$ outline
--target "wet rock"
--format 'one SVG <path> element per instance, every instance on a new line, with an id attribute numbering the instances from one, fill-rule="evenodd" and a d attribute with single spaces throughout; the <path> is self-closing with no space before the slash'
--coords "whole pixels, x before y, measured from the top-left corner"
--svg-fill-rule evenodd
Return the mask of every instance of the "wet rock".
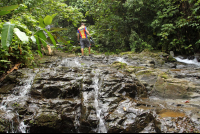
<path id="1" fill-rule="evenodd" d="M 6 84 L 0 87 L 0 94 L 7 94 L 11 93 L 12 89 L 14 88 L 15 84 L 7 84 L 9 85 Z"/>
<path id="2" fill-rule="evenodd" d="M 38 70 L 24 69 L 13 72 L 1 87 L 8 86 L 1 92 L 2 104 L 8 112 L 0 112 L 0 115 L 7 117 L 4 122 L 0 120 L 0 124 L 1 132 L 10 132 L 12 131 L 6 123 L 11 124 L 8 120 L 14 120 L 14 132 L 23 132 L 17 128 L 22 120 L 27 125 L 31 133 L 49 132 L 50 133 L 95 133 L 99 132 L 118 133 L 143 133 L 192 132 L 198 132 L 200 128 L 198 127 L 200 123 L 199 104 L 200 93 L 199 70 L 178 62 L 169 60 L 169 54 L 161 52 L 156 52 L 152 53 L 147 51 L 138 54 L 134 53 L 125 53 L 121 56 L 114 55 L 110 56 L 100 55 L 96 55 L 82 59 L 72 56 L 67 57 L 63 56 L 59 53 L 59 57 L 53 56 L 49 56 L 39 64 L 46 67 Z M 15 87 L 9 87 L 12 79 L 16 79 Z M 20 92 L 27 87 L 29 87 L 22 97 Z M 34 74 L 31 80 L 29 74 Z M 11 97 L 16 97 L 12 102 Z M 188 69 L 190 67 L 193 69 Z"/>
<path id="3" fill-rule="evenodd" d="M 0 132 L 3 133 L 7 133 L 7 131 L 9 128 L 10 124 L 8 120 L 4 119 L 0 119 Z"/>
<path id="4" fill-rule="evenodd" d="M 42 97 L 49 99 L 50 98 L 57 98 L 58 96 L 61 92 L 60 88 L 55 86 L 56 87 L 52 86 L 48 86 L 50 87 L 44 87 L 42 90 Z"/>
<path id="5" fill-rule="evenodd" d="M 189 94 L 188 89 L 189 88 L 187 84 L 189 83 L 188 81 L 177 79 L 164 79 L 159 77 L 157 80 L 157 82 L 155 84 L 153 92 L 154 92 L 154 95 L 157 95 L 164 98 L 170 98 L 174 99 L 177 98 L 175 99 L 182 98 L 186 98 L 190 96 L 190 92 Z M 174 92 L 173 93 L 173 94 L 170 93 Z"/>
<path id="6" fill-rule="evenodd" d="M 57 111 L 51 110 L 43 110 L 45 109 L 37 111 L 39 112 L 36 116 L 34 120 L 30 120 L 31 127 L 30 132 L 33 133 L 37 133 L 46 132 L 44 133 L 50 132 L 48 133 L 56 132 L 60 132 L 59 128 L 61 117 L 59 117 L 59 115 L 55 112 Z"/>

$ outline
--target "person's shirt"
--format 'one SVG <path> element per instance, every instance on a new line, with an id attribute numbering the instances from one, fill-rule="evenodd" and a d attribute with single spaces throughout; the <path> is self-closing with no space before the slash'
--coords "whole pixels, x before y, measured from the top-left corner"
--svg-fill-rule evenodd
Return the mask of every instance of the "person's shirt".
<path id="1" fill-rule="evenodd" d="M 87 27 L 86 26 L 82 26 L 78 28 L 77 33 L 81 34 L 80 35 L 80 38 L 87 38 L 87 32 L 86 34 Z"/>

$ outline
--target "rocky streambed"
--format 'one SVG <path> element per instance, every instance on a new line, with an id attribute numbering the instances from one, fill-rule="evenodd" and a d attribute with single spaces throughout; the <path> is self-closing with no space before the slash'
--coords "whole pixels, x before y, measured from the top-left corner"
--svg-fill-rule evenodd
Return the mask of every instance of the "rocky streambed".
<path id="1" fill-rule="evenodd" d="M 74 133 L 139 133 L 175 133 L 193 132 L 200 133 L 200 128 L 199 124 L 200 115 L 199 111 L 200 105 L 200 66 L 193 64 L 187 64 L 179 62 L 170 55 L 160 52 L 154 53 L 146 51 L 138 54 L 132 53 L 124 53 L 120 55 L 113 55 L 109 56 L 103 55 L 93 55 L 92 57 L 86 56 L 82 59 L 73 55 L 68 55 L 56 52 L 54 56 L 46 56 L 46 58 L 38 59 L 41 65 L 37 68 L 31 69 L 25 68 L 14 71 L 6 77 L 0 85 L 0 132 L 5 133 L 9 132 L 18 133 Z"/>

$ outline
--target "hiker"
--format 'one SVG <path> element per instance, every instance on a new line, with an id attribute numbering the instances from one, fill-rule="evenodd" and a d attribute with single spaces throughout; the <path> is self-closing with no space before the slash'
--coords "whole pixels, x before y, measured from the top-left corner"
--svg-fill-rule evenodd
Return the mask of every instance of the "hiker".
<path id="1" fill-rule="evenodd" d="M 84 23 L 81 23 L 81 26 L 78 28 L 77 33 L 77 38 L 78 42 L 81 46 L 81 50 L 82 56 L 81 56 L 83 59 L 84 55 L 84 48 L 87 47 L 88 47 L 89 51 L 89 56 L 91 56 L 90 51 L 91 45 L 88 39 L 87 34 L 89 35 L 91 39 L 92 39 L 92 38 L 87 29 L 87 28 Z M 79 39 L 80 37 L 80 41 Z"/>

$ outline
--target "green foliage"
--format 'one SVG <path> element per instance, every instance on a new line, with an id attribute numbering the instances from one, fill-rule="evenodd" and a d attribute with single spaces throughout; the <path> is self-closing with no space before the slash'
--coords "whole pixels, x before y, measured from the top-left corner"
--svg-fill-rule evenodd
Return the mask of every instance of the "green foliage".
<path id="1" fill-rule="evenodd" d="M 125 17 L 123 12 L 124 10 L 122 1 L 118 0 L 114 1 L 108 0 L 101 1 L 97 0 L 90 1 L 92 0 L 85 0 L 83 3 L 86 11 L 85 15 L 87 16 L 91 16 L 93 17 L 93 21 L 95 21 L 95 30 L 92 29 L 93 33 L 93 35 L 92 35 L 95 39 L 96 44 L 98 52 L 99 51 L 112 51 L 118 53 L 121 51 L 125 51 L 130 49 L 128 41 L 128 32 L 126 32 L 130 29 L 126 26 L 127 22 L 125 21 Z"/>
<path id="2" fill-rule="evenodd" d="M 12 39 L 14 26 L 16 25 L 9 23 L 11 22 L 6 22 L 3 26 L 2 30 L 1 41 L 3 49 L 6 49 L 10 46 Z"/>
<path id="3" fill-rule="evenodd" d="M 3 15 L 5 15 L 9 13 L 13 10 L 19 7 L 17 6 L 19 5 L 11 5 L 13 6 L 0 7 L 0 16 Z"/>
<path id="4" fill-rule="evenodd" d="M 151 50 L 153 49 L 151 45 L 150 45 L 142 39 L 140 38 L 138 34 L 134 31 L 132 29 L 132 32 L 129 39 L 130 43 L 131 51 L 136 52 L 140 52 L 144 50 L 144 49 Z"/>
<path id="5" fill-rule="evenodd" d="M 1 73 L 6 71 L 10 68 L 15 64 L 20 62 L 22 66 L 27 66 L 34 65 L 33 61 L 34 57 L 33 58 L 33 53 L 35 51 L 42 56 L 41 48 L 45 47 L 50 44 L 52 44 L 57 47 L 58 40 L 64 42 L 64 44 L 68 44 L 73 41 L 66 41 L 62 36 L 58 37 L 60 32 L 66 31 L 66 25 L 59 25 L 63 23 L 61 22 L 66 22 L 74 25 L 75 26 L 82 20 L 83 16 L 77 9 L 66 5 L 62 0 L 48 0 L 44 1 L 40 0 L 34 1 L 36 0 L 28 0 L 24 1 L 18 0 L 2 0 L 2 3 L 0 3 L 0 7 L 6 7 L 4 8 L 0 8 L 0 13 L 6 9 L 6 11 L 9 10 L 8 14 L 1 16 L 0 23 L 0 40 L 1 44 L 0 49 L 1 54 L 0 55 L 0 67 Z M 52 30 L 45 27 L 51 25 Z M 11 9 L 13 10 L 11 15 Z M 52 28 L 53 24 L 55 26 Z M 10 23 L 8 26 L 8 22 Z M 14 32 L 14 34 L 11 33 Z"/>
<path id="6" fill-rule="evenodd" d="M 96 49 L 100 51 L 112 51 L 116 53 L 120 51 L 130 50 L 135 51 L 141 51 L 145 49 L 153 50 L 154 49 L 161 50 L 166 52 L 173 51 L 176 53 L 188 54 L 192 54 L 199 51 L 200 44 L 199 37 L 199 31 L 200 5 L 199 1 L 189 0 L 184 0 L 180 1 L 176 0 L 129 0 L 86 0 L 83 1 L 79 0 L 74 0 L 70 2 L 68 1 L 65 2 L 75 7 L 79 7 L 81 12 L 88 18 L 88 22 L 94 24 L 93 29 L 89 29 L 93 32 L 93 36 L 95 39 L 96 44 L 98 44 Z"/>

